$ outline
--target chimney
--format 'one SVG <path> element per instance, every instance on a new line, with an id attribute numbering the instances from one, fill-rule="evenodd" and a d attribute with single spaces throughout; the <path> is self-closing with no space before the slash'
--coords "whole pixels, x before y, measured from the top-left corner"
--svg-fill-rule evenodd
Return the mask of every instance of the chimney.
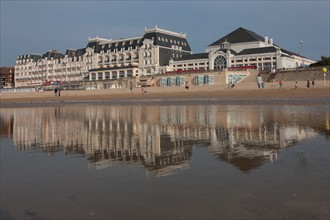
<path id="1" fill-rule="evenodd" d="M 269 40 L 269 44 L 272 45 L 273 45 L 273 38 L 270 38 Z"/>
<path id="2" fill-rule="evenodd" d="M 269 43 L 268 40 L 268 36 L 265 36 L 264 39 L 265 43 Z"/>

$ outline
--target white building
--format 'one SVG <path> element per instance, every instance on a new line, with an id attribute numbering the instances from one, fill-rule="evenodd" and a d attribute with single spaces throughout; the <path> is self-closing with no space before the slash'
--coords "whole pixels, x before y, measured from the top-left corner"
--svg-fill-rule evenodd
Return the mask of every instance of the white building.
<path id="1" fill-rule="evenodd" d="M 254 66 L 260 70 L 273 70 L 287 68 L 294 68 L 309 65 L 316 62 L 300 55 L 281 48 L 273 43 L 273 39 L 267 36 L 263 37 L 247 29 L 241 27 L 212 43 L 206 48 L 204 53 L 193 54 L 170 60 L 170 67 L 171 71 L 190 70 L 202 69 L 203 70 L 216 70 L 231 67 Z"/>
<path id="2" fill-rule="evenodd" d="M 206 48 L 204 53 L 192 54 L 185 34 L 166 30 L 155 27 L 151 29 L 145 29 L 143 36 L 127 38 L 123 38 L 116 40 L 100 38 L 89 38 L 87 46 L 81 49 L 68 49 L 64 55 L 55 50 L 49 51 L 43 55 L 33 54 L 18 56 L 15 65 L 15 87 L 28 87 L 45 84 L 52 84 L 58 82 L 95 81 L 106 80 L 116 80 L 129 77 L 159 74 L 169 71 L 194 70 L 217 70 L 232 67 L 253 66 L 259 69 L 268 71 L 286 68 L 295 68 L 316 62 L 300 55 L 281 48 L 273 43 L 273 39 L 268 37 L 263 37 L 251 31 L 241 27 L 223 37 L 211 44 Z"/>
<path id="3" fill-rule="evenodd" d="M 15 83 L 16 87 L 23 87 L 60 82 L 70 82 L 86 80 L 88 81 L 117 79 L 134 76 L 152 75 L 165 72 L 168 68 L 169 59 L 179 58 L 192 52 L 186 38 L 186 34 L 169 31 L 155 27 L 151 29 L 145 29 L 144 36 L 128 38 L 123 38 L 116 40 L 100 38 L 90 38 L 86 47 L 81 49 L 75 50 L 71 49 L 66 51 L 66 54 L 62 54 L 54 50 L 52 50 L 43 55 L 33 54 L 24 55 L 17 58 L 15 66 Z"/>

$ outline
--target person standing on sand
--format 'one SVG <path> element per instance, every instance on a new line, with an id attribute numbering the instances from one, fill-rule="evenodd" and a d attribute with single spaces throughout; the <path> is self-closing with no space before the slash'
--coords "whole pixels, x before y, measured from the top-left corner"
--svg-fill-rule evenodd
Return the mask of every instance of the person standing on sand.
<path id="1" fill-rule="evenodd" d="M 55 88 L 54 91 L 55 96 L 57 96 L 57 92 L 58 92 L 57 88 Z"/>
<path id="2" fill-rule="evenodd" d="M 311 81 L 307 80 L 307 88 L 310 88 L 310 82 Z"/>
<path id="3" fill-rule="evenodd" d="M 297 81 L 295 81 L 295 89 L 297 89 L 298 88 Z"/>
<path id="4" fill-rule="evenodd" d="M 312 87 L 315 87 L 315 81 L 313 77 L 312 82 Z"/>
<path id="5" fill-rule="evenodd" d="M 283 86 L 283 81 L 282 78 L 279 82 L 279 85 L 281 89 Z"/>
<path id="6" fill-rule="evenodd" d="M 185 88 L 187 92 L 189 89 L 189 84 L 187 80 L 185 83 Z"/>
<path id="7" fill-rule="evenodd" d="M 263 87 L 263 80 L 260 74 L 258 74 L 257 79 L 258 88 L 260 91 Z"/>

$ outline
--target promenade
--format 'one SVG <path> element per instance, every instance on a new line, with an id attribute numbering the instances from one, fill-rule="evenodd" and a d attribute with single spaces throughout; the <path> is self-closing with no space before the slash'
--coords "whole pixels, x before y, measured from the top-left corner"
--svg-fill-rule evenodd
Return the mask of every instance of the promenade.
<path id="1" fill-rule="evenodd" d="M 184 86 L 171 86 L 163 87 L 157 86 L 147 87 L 148 92 L 143 94 L 141 88 L 135 86 L 132 91 L 127 87 L 113 89 L 113 88 L 89 90 L 61 90 L 61 96 L 55 96 L 54 91 L 17 92 L 6 92 L 0 93 L 1 107 L 9 106 L 9 103 L 15 104 L 16 103 L 34 104 L 37 102 L 45 102 L 49 103 L 56 102 L 66 102 L 83 100 L 86 101 L 100 101 L 105 100 L 109 101 L 113 100 L 117 101 L 158 100 L 188 100 L 193 101 L 197 99 L 201 99 L 205 101 L 209 99 L 234 100 L 239 100 L 250 101 L 257 100 L 261 101 L 274 100 L 307 100 L 311 102 L 314 100 L 321 100 L 327 103 L 330 99 L 330 80 L 328 76 L 324 81 L 317 72 L 301 72 L 298 74 L 294 72 L 290 72 L 283 74 L 277 74 L 275 79 L 271 82 L 265 82 L 265 89 L 259 90 L 256 83 L 257 71 L 250 71 L 249 75 L 234 86 L 234 88 L 228 88 L 228 84 L 225 83 L 225 73 L 215 73 L 215 83 L 211 85 L 195 85 L 191 83 L 187 91 Z M 306 79 L 310 77 L 316 77 L 315 86 L 307 87 Z M 193 82 L 195 75 L 184 75 L 188 81 Z M 278 82 L 279 78 L 284 78 L 283 86 L 281 89 Z M 297 88 L 295 88 L 295 82 L 297 79 Z M 294 76 L 296 80 L 290 79 Z"/>

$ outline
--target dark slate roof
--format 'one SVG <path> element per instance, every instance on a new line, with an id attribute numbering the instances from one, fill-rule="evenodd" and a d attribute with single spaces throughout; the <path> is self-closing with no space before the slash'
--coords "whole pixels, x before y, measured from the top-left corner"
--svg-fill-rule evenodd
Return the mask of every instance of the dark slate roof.
<path id="1" fill-rule="evenodd" d="M 259 48 L 253 48 L 245 49 L 238 53 L 237 55 L 243 55 L 254 54 L 269 53 L 276 52 L 277 48 L 273 47 L 261 47 Z"/>
<path id="2" fill-rule="evenodd" d="M 180 34 L 174 34 L 172 35 L 170 31 L 156 29 L 147 32 L 141 37 L 123 38 L 118 40 L 106 42 L 101 39 L 98 41 L 97 39 L 89 42 L 86 47 L 94 48 L 94 53 L 100 53 L 100 51 L 108 52 L 108 50 L 113 51 L 116 49 L 117 51 L 121 51 L 121 49 L 128 50 L 130 46 L 133 50 L 137 47 L 142 47 L 144 39 L 148 39 L 153 40 L 154 45 L 158 45 L 167 48 L 171 49 L 172 45 L 180 47 L 186 51 L 191 51 L 189 44 L 185 36 L 180 37 Z"/>
<path id="3" fill-rule="evenodd" d="M 86 48 L 90 47 L 88 48 L 94 48 L 94 53 L 99 53 L 101 49 L 100 42 L 96 41 L 92 41 L 88 43 L 86 47 Z"/>
<path id="4" fill-rule="evenodd" d="M 87 47 L 94 47 L 94 52 L 98 54 L 101 50 L 105 51 L 109 50 L 114 51 L 115 48 L 119 52 L 123 47 L 126 51 L 131 46 L 134 50 L 137 46 L 140 47 L 143 45 L 143 40 L 148 39 L 153 40 L 154 45 L 158 45 L 167 48 L 171 49 L 172 45 L 177 46 L 183 48 L 181 49 L 187 51 L 191 51 L 191 50 L 190 46 L 187 40 L 183 35 L 182 37 L 175 35 L 171 35 L 170 33 L 166 33 L 166 31 L 160 31 L 156 29 L 155 31 L 148 32 L 143 35 L 143 37 L 128 38 L 114 41 L 115 42 L 104 43 L 100 46 L 96 41 L 88 43 Z"/>
<path id="5" fill-rule="evenodd" d="M 24 55 L 20 55 L 18 58 L 18 60 L 28 59 L 32 59 L 34 62 L 42 58 L 42 55 L 36 54 L 28 54 Z"/>
<path id="6" fill-rule="evenodd" d="M 267 47 L 253 48 L 245 49 L 243 50 L 239 53 L 236 55 L 243 55 L 254 54 L 271 53 L 275 53 L 277 49 L 276 47 L 272 46 L 271 47 Z M 287 54 L 286 56 L 294 55 L 296 56 L 300 56 L 300 57 L 302 56 L 298 54 L 287 50 L 285 49 L 280 48 L 281 52 L 285 54 L 282 54 L 283 57 L 286 53 Z"/>
<path id="7" fill-rule="evenodd" d="M 241 27 L 221 38 L 209 45 L 210 46 L 220 45 L 222 43 L 226 41 L 232 44 L 237 43 L 247 42 L 260 41 L 264 41 L 264 38 L 254 32 L 244 28 Z"/>
<path id="8" fill-rule="evenodd" d="M 155 31 L 154 32 L 150 32 L 145 34 L 142 39 L 141 41 L 141 45 L 144 39 L 151 39 L 154 41 L 154 45 L 158 45 L 164 47 L 169 48 L 173 45 L 177 46 L 182 47 L 182 50 L 189 51 L 191 51 L 191 49 L 187 40 L 185 37 L 181 37 L 172 35 L 166 33 Z M 172 44 L 171 42 L 172 39 Z M 167 42 L 166 40 L 167 38 Z"/>
<path id="9" fill-rule="evenodd" d="M 117 49 L 117 51 L 120 51 L 122 47 L 123 48 L 126 50 L 128 50 L 129 47 L 132 47 L 132 49 L 135 49 L 136 47 L 141 45 L 141 38 L 125 38 L 127 39 L 122 39 L 118 40 L 108 43 L 104 44 L 100 46 L 99 51 L 105 51 L 105 52 L 109 50 L 114 51 L 114 49 Z"/>
<path id="10" fill-rule="evenodd" d="M 305 58 L 307 57 L 302 56 L 299 54 L 292 52 L 288 50 L 280 48 L 282 49 L 280 50 L 284 53 L 291 55 L 299 56 Z"/>
<path id="11" fill-rule="evenodd" d="M 42 58 L 45 59 L 45 58 L 49 59 L 53 58 L 54 59 L 59 59 L 64 57 L 65 56 L 61 53 L 57 52 L 57 50 L 51 50 L 53 51 L 49 51 L 44 54 L 43 54 Z"/>
<path id="12" fill-rule="evenodd" d="M 179 58 L 174 59 L 175 61 L 190 60 L 199 59 L 208 58 L 208 55 L 210 54 L 206 53 L 199 53 L 195 54 L 191 54 L 183 56 Z"/>
<path id="13" fill-rule="evenodd" d="M 131 48 L 135 50 L 136 46 L 140 46 L 141 37 L 136 37 L 134 38 L 124 38 L 117 40 L 113 41 L 109 40 L 108 44 L 106 41 L 99 40 L 101 41 L 95 40 L 91 41 L 87 44 L 86 48 L 91 47 L 89 48 L 94 48 L 94 52 L 96 53 L 100 53 L 102 51 L 107 52 L 108 50 L 113 51 L 116 49 L 119 51 L 123 48 L 127 51 L 129 47 L 133 47 Z"/>
<path id="14" fill-rule="evenodd" d="M 78 50 L 72 49 L 67 49 L 65 55 L 68 55 L 68 57 L 78 57 L 83 55 L 86 51 L 86 49 L 84 48 L 80 49 L 76 49 Z"/>

